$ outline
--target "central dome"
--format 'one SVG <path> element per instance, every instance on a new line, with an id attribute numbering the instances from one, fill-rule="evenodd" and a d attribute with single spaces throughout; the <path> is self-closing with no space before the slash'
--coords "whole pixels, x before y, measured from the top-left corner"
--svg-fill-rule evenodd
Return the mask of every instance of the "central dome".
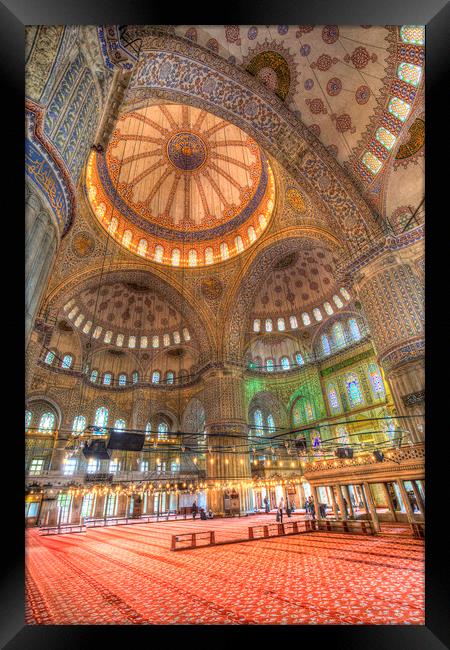
<path id="1" fill-rule="evenodd" d="M 216 263 L 239 254 L 255 242 L 270 220 L 274 203 L 274 178 L 267 157 L 254 140 L 236 126 L 212 114 L 194 107 L 173 104 L 150 106 L 123 114 L 119 119 L 105 155 L 92 153 L 88 163 L 86 180 L 89 200 L 95 214 L 102 224 L 117 241 L 132 251 L 156 262 L 178 266 L 199 266 Z"/>

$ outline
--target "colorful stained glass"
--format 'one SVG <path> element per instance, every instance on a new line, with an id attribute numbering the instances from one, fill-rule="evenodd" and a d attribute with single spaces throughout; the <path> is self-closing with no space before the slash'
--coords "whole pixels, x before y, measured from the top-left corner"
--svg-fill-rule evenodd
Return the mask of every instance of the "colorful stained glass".
<path id="1" fill-rule="evenodd" d="M 173 339 L 175 344 L 179 344 L 181 341 L 180 333 L 178 331 L 174 331 L 173 334 Z"/>
<path id="2" fill-rule="evenodd" d="M 255 434 L 259 436 L 263 436 L 263 417 L 262 413 L 258 408 L 254 413 L 254 420 L 256 429 L 255 430 Z"/>
<path id="3" fill-rule="evenodd" d="M 338 308 L 342 308 L 343 307 L 343 303 L 339 296 L 337 295 L 333 295 L 333 300 L 335 304 Z"/>
<path id="4" fill-rule="evenodd" d="M 191 337 L 190 336 L 189 330 L 187 328 L 183 328 L 183 335 L 184 339 L 186 342 L 190 341 Z"/>
<path id="5" fill-rule="evenodd" d="M 389 112 L 402 122 L 406 120 L 409 114 L 411 107 L 408 103 L 404 101 L 397 97 L 392 97 L 388 104 L 388 108 Z"/>
<path id="6" fill-rule="evenodd" d="M 384 127 L 377 128 L 375 135 L 376 139 L 389 151 L 391 150 L 394 145 L 396 141 L 396 136 L 394 135 Z"/>
<path id="7" fill-rule="evenodd" d="M 340 287 L 340 292 L 344 298 L 345 300 L 349 301 L 350 299 L 350 295 L 346 289 L 342 287 L 341 289 Z"/>
<path id="8" fill-rule="evenodd" d="M 126 385 L 126 381 L 127 377 L 126 374 L 120 374 L 118 379 L 119 383 L 119 386 L 124 386 Z"/>
<path id="9" fill-rule="evenodd" d="M 327 355 L 329 355 L 331 351 L 329 342 L 328 337 L 328 336 L 324 334 L 321 338 L 323 353 Z"/>
<path id="10" fill-rule="evenodd" d="M 242 252 L 244 249 L 243 241 L 241 236 L 237 235 L 235 239 L 235 247 L 237 252 Z"/>
<path id="11" fill-rule="evenodd" d="M 289 370 L 290 366 L 290 363 L 288 358 L 286 357 L 282 357 L 281 360 L 281 365 L 283 370 Z"/>
<path id="12" fill-rule="evenodd" d="M 272 320 L 270 319 L 266 319 L 265 324 L 265 328 L 266 332 L 271 332 L 272 330 Z"/>
<path id="13" fill-rule="evenodd" d="M 103 428 L 107 426 L 108 420 L 108 409 L 105 407 L 99 407 L 96 411 L 94 422 L 95 427 Z"/>
<path id="14" fill-rule="evenodd" d="M 407 44 L 424 45 L 425 41 L 425 27 L 423 26 L 405 25 L 400 28 L 400 36 L 402 41 Z"/>
<path id="15" fill-rule="evenodd" d="M 132 240 L 132 232 L 129 230 L 125 230 L 122 237 L 122 245 L 126 247 L 129 247 Z"/>
<path id="16" fill-rule="evenodd" d="M 325 310 L 328 315 L 332 315 L 334 312 L 332 307 L 329 302 L 325 302 L 324 305 L 323 304 Z"/>
<path id="17" fill-rule="evenodd" d="M 27 429 L 30 427 L 32 418 L 32 412 L 28 410 L 26 410 L 25 413 L 25 428 Z"/>
<path id="18" fill-rule="evenodd" d="M 39 429 L 38 427 L 39 432 L 44 432 L 53 430 L 55 423 L 55 416 L 52 412 L 47 412 L 42 414 L 39 424 Z"/>
<path id="19" fill-rule="evenodd" d="M 276 428 L 273 416 L 270 413 L 267 418 L 267 424 L 269 432 L 270 433 L 275 433 Z"/>
<path id="20" fill-rule="evenodd" d="M 311 321 L 309 315 L 306 313 L 302 313 L 302 320 L 304 325 L 307 326 L 311 324 Z"/>
<path id="21" fill-rule="evenodd" d="M 173 384 L 174 382 L 174 375 L 173 371 L 168 371 L 166 374 L 166 383 L 169 384 Z"/>
<path id="22" fill-rule="evenodd" d="M 296 329 L 298 328 L 298 324 L 296 316 L 290 316 L 289 321 L 290 321 L 290 325 L 291 329 Z"/>
<path id="23" fill-rule="evenodd" d="M 194 267 L 197 265 L 197 252 L 195 249 L 191 249 L 188 254 L 188 262 L 189 266 Z"/>
<path id="24" fill-rule="evenodd" d="M 229 253 L 228 246 L 226 242 L 222 242 L 220 245 L 220 251 L 222 260 L 225 260 L 229 258 Z"/>
<path id="25" fill-rule="evenodd" d="M 213 249 L 210 247 L 209 247 L 205 249 L 205 264 L 212 264 L 214 261 Z"/>
<path id="26" fill-rule="evenodd" d="M 113 332 L 110 330 L 109 330 L 105 333 L 104 342 L 106 343 L 110 343 L 111 341 Z"/>
<path id="27" fill-rule="evenodd" d="M 333 324 L 332 330 L 332 334 L 335 344 L 340 347 L 344 345 L 345 345 L 345 339 L 342 327 L 342 324 L 339 322 L 337 322 Z"/>
<path id="28" fill-rule="evenodd" d="M 98 375 L 98 371 L 96 370 L 92 370 L 90 378 L 90 380 L 93 384 L 94 383 L 97 381 Z"/>
<path id="29" fill-rule="evenodd" d="M 320 447 L 322 443 L 320 434 L 317 432 L 313 432 L 313 448 L 316 449 L 320 448 Z"/>
<path id="30" fill-rule="evenodd" d="M 374 174 L 378 173 L 382 166 L 382 162 L 373 154 L 369 151 L 366 151 L 363 156 L 362 159 L 363 164 Z"/>
<path id="31" fill-rule="evenodd" d="M 369 371 L 369 376 L 372 387 L 372 390 L 375 397 L 384 396 L 385 392 L 384 384 L 380 373 L 378 368 L 375 363 L 370 364 L 368 369 Z"/>
<path id="32" fill-rule="evenodd" d="M 339 425 L 341 426 L 336 427 L 336 431 L 337 443 L 343 445 L 348 445 L 350 442 L 348 433 L 346 427 L 343 425 Z"/>
<path id="33" fill-rule="evenodd" d="M 314 411 L 312 406 L 310 402 L 306 402 L 305 405 L 305 413 L 307 421 L 315 419 L 314 418 Z"/>
<path id="34" fill-rule="evenodd" d="M 55 353 L 52 351 L 48 351 L 45 358 L 45 363 L 51 365 L 55 357 Z"/>
<path id="35" fill-rule="evenodd" d="M 72 429 L 72 432 L 74 435 L 79 434 L 83 432 L 86 426 L 86 418 L 83 416 L 79 415 L 74 418 Z"/>
<path id="36" fill-rule="evenodd" d="M 278 318 L 277 321 L 277 326 L 279 331 L 285 331 L 285 322 L 284 318 Z"/>
<path id="37" fill-rule="evenodd" d="M 351 335 L 353 339 L 358 340 L 361 338 L 361 335 L 359 327 L 357 322 L 356 319 L 352 318 L 348 320 L 348 323 Z"/>
<path id="38" fill-rule="evenodd" d="M 328 400 L 331 408 L 333 410 L 338 410 L 339 408 L 339 402 L 337 394 L 336 389 L 333 384 L 330 384 L 327 389 Z"/>
<path id="39" fill-rule="evenodd" d="M 158 437 L 159 439 L 163 439 L 167 438 L 168 430 L 168 425 L 166 422 L 162 421 L 158 424 Z"/>
<path id="40" fill-rule="evenodd" d="M 147 240 L 145 239 L 141 239 L 139 242 L 139 244 L 137 250 L 137 254 L 141 256 L 145 257 L 146 255 L 148 244 Z"/>
<path id="41" fill-rule="evenodd" d="M 260 332 L 260 321 L 259 319 L 255 319 L 253 323 L 253 331 L 257 333 Z"/>
<path id="42" fill-rule="evenodd" d="M 410 84 L 416 88 L 419 84 L 422 72 L 422 67 L 409 63 L 405 62 L 401 62 L 398 67 L 397 72 L 397 76 L 402 80 Z"/>
<path id="43" fill-rule="evenodd" d="M 111 373 L 105 373 L 103 379 L 103 384 L 106 385 L 110 385 L 111 383 L 112 376 Z"/>
<path id="44" fill-rule="evenodd" d="M 179 266 L 180 262 L 180 250 L 175 248 L 174 250 L 173 248 L 171 262 L 173 266 Z"/>
<path id="45" fill-rule="evenodd" d="M 154 371 L 152 375 L 152 383 L 159 383 L 160 379 L 160 372 L 158 371 Z"/>
<path id="46" fill-rule="evenodd" d="M 137 371 L 134 371 L 132 374 L 132 383 L 135 384 L 137 383 L 139 379 L 139 375 Z"/>
<path id="47" fill-rule="evenodd" d="M 269 372 L 273 372 L 274 368 L 274 363 L 273 359 L 267 359 L 266 362 L 266 370 Z"/>
<path id="48" fill-rule="evenodd" d="M 351 374 L 347 382 L 347 390 L 351 406 L 356 406 L 363 403 L 363 397 L 360 389 L 359 382 L 355 374 Z"/>
<path id="49" fill-rule="evenodd" d="M 114 425 L 114 430 L 117 431 L 122 431 L 125 429 L 126 425 L 125 420 L 121 419 L 117 419 Z"/>
<path id="50" fill-rule="evenodd" d="M 319 308 L 314 308 L 313 310 L 313 314 L 317 322 L 318 320 L 318 322 L 322 321 L 322 317 L 323 318 Z"/>
<path id="51" fill-rule="evenodd" d="M 295 355 L 295 359 L 297 364 L 300 365 L 304 365 L 304 360 L 301 354 L 302 353 L 297 352 Z"/>

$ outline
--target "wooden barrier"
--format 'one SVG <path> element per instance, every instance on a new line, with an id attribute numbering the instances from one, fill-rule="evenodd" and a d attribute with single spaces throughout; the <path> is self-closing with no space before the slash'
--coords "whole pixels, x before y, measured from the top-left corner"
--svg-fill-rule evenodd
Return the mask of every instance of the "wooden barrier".
<path id="1" fill-rule="evenodd" d="M 410 524 L 412 531 L 413 536 L 419 538 L 423 539 L 425 536 L 425 523 L 423 522 L 411 522 Z"/>
<path id="2" fill-rule="evenodd" d="M 65 524 L 58 526 L 49 526 L 39 527 L 39 535 L 55 535 L 62 534 L 79 533 L 86 532 L 86 527 L 81 524 Z"/>
<path id="3" fill-rule="evenodd" d="M 195 548 L 211 546 L 216 544 L 215 539 L 215 531 L 201 531 L 197 532 L 184 533 L 176 535 L 172 535 L 171 544 L 171 551 L 191 549 Z M 183 546 L 176 546 L 181 543 Z M 201 543 L 205 541 L 207 543 Z"/>

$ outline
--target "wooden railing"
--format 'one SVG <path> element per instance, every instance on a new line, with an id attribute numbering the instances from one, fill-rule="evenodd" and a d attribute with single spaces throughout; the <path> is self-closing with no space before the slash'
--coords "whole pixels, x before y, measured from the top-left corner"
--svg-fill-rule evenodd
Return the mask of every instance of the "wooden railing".
<path id="1" fill-rule="evenodd" d="M 65 534 L 86 532 L 86 526 L 83 524 L 61 524 L 63 525 L 49 526 L 44 526 L 39 528 L 39 535 L 50 535 Z"/>
<path id="2" fill-rule="evenodd" d="M 202 531 L 198 532 L 195 532 L 172 535 L 171 548 L 172 551 L 179 550 L 193 549 L 194 548 L 211 546 L 216 544 L 215 539 L 215 531 Z"/>

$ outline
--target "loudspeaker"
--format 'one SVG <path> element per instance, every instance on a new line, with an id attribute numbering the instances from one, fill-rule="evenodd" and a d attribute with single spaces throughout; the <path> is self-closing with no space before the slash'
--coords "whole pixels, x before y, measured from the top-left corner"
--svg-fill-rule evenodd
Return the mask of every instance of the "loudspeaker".
<path id="1" fill-rule="evenodd" d="M 85 445 L 83 449 L 83 455 L 87 458 L 110 459 L 110 453 L 106 450 L 105 440 L 92 440 L 87 446 Z"/>
<path id="2" fill-rule="evenodd" d="M 122 431 L 117 431 L 113 429 L 111 431 L 107 446 L 108 449 L 131 451 L 141 451 L 144 445 L 145 439 L 145 434 Z"/>
<path id="3" fill-rule="evenodd" d="M 306 452 L 306 440 L 304 439 L 297 439 L 295 442 L 295 446 L 297 450 L 303 451 Z"/>
<path id="4" fill-rule="evenodd" d="M 349 447 L 340 447 L 335 450 L 335 456 L 338 458 L 349 458 L 349 459 L 353 458 L 353 449 Z"/>
<path id="5" fill-rule="evenodd" d="M 375 450 L 373 453 L 374 456 L 376 461 L 378 462 L 382 462 L 384 460 L 384 456 L 383 452 L 379 450 Z"/>

